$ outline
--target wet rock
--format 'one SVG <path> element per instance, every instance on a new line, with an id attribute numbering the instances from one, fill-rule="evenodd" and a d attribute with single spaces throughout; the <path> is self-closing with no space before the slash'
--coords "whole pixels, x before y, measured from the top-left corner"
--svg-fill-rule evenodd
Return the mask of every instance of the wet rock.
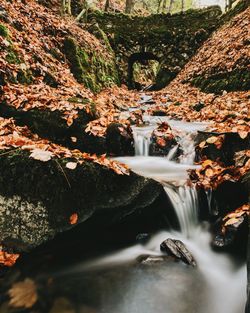
<path id="1" fill-rule="evenodd" d="M 132 131 L 130 127 L 119 123 L 112 123 L 108 126 L 106 136 L 106 142 L 107 150 L 108 154 L 118 156 L 130 155 L 134 155 L 134 144 L 133 135 Z"/>
<path id="2" fill-rule="evenodd" d="M 173 151 L 173 155 L 172 158 L 177 158 L 181 153 L 181 149 L 169 125 L 165 122 L 164 121 L 157 129 L 153 131 L 151 138 L 151 143 L 149 151 L 149 154 L 155 156 L 164 156 L 168 155 L 171 150 Z"/>
<path id="3" fill-rule="evenodd" d="M 164 241 L 160 244 L 161 251 L 165 252 L 169 255 L 175 257 L 173 258 L 181 260 L 185 263 L 189 265 L 195 266 L 197 265 L 195 260 L 191 253 L 188 250 L 184 244 L 179 240 L 171 239 L 169 238 Z"/>
<path id="4" fill-rule="evenodd" d="M 64 165 L 73 160 L 51 160 L 45 163 L 32 159 L 27 151 L 18 151 L 14 150 L 0 156 L 0 236 L 1 240 L 7 247 L 11 247 L 19 251 L 27 250 L 37 246 L 49 240 L 59 233 L 70 229 L 75 225 L 70 223 L 71 214 L 78 214 L 77 224 L 83 228 L 88 219 L 96 220 L 100 219 L 103 222 L 92 227 L 104 228 L 121 222 L 124 218 L 138 213 L 142 221 L 144 214 L 148 215 L 148 209 L 164 192 L 161 185 L 152 180 L 141 177 L 133 173 L 129 175 L 120 175 L 100 165 L 85 161 L 82 165 L 78 165 L 74 170 L 68 168 Z"/>
<path id="5" fill-rule="evenodd" d="M 143 265 L 155 265 L 160 264 L 164 262 L 169 261 L 172 259 L 170 256 L 160 256 L 146 255 L 142 255 L 137 258 L 138 263 L 142 264 Z"/>
<path id="6" fill-rule="evenodd" d="M 215 160 L 219 160 L 227 165 L 234 165 L 234 158 L 237 152 L 245 150 L 250 149 L 250 133 L 246 138 L 242 139 L 238 133 L 225 133 L 205 132 L 199 131 L 195 141 L 197 145 L 196 150 L 196 161 L 201 160 L 205 155 L 208 159 Z M 209 139 L 210 137 L 217 137 L 219 141 L 210 144 Z M 198 145 L 205 141 L 205 146 L 202 148 Z"/>
<path id="7" fill-rule="evenodd" d="M 91 307 L 85 305 L 81 305 L 78 312 L 81 313 L 97 313 L 97 310 Z"/>
<path id="8" fill-rule="evenodd" d="M 225 223 L 220 219 L 216 224 L 214 233 L 215 233 L 211 244 L 213 248 L 217 251 L 226 251 L 238 256 L 246 257 L 247 240 L 248 230 L 248 217 L 246 213 L 245 215 L 238 218 L 233 224 L 225 226 Z"/>
<path id="9" fill-rule="evenodd" d="M 248 247 L 247 264 L 248 279 L 247 286 L 247 301 L 245 313 L 246 313 L 250 312 L 250 230 L 249 228 L 248 243 Z M 249 225 L 250 223 L 250 216 L 249 218 Z"/>
<path id="10" fill-rule="evenodd" d="M 162 110 L 154 110 L 153 112 L 153 116 L 166 116 L 167 115 L 166 111 Z"/>
<path id="11" fill-rule="evenodd" d="M 147 233 L 141 233 L 136 236 L 136 241 L 141 244 L 145 244 L 150 238 L 150 235 Z"/>

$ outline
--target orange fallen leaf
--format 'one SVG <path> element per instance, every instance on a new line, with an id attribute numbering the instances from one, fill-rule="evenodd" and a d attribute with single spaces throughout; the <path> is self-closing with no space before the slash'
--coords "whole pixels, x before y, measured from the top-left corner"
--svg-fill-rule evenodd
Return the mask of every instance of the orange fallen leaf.
<path id="1" fill-rule="evenodd" d="M 165 147 L 166 146 L 166 142 L 164 138 L 158 138 L 157 141 L 157 145 L 159 145 L 161 147 Z"/>
<path id="2" fill-rule="evenodd" d="M 205 175 L 208 177 L 212 177 L 214 175 L 214 171 L 210 168 L 208 168 L 207 170 L 206 168 Z"/>
<path id="3" fill-rule="evenodd" d="M 71 225 L 75 225 L 78 221 L 78 214 L 77 213 L 73 213 L 70 217 L 70 223 Z"/>
<path id="4" fill-rule="evenodd" d="M 0 251 L 0 264 L 5 266 L 10 267 L 12 266 L 16 263 L 17 259 L 21 256 L 18 254 L 11 254 L 4 251 Z"/>

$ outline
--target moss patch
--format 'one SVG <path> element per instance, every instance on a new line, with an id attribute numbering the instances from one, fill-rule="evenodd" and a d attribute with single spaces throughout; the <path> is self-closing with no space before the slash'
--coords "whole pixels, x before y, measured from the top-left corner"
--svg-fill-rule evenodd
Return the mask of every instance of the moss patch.
<path id="1" fill-rule="evenodd" d="M 88 88 L 95 92 L 99 92 L 102 88 L 111 86 L 113 84 L 119 84 L 118 77 L 115 62 L 111 59 L 107 60 L 97 51 L 87 51 L 80 47 L 74 39 L 69 37 L 65 39 L 64 46 L 64 51 L 66 56 L 70 63 L 71 70 L 77 81 L 84 84 Z"/>
<path id="2" fill-rule="evenodd" d="M 8 30 L 4 25 L 0 24 L 0 36 L 4 37 L 4 38 L 8 37 L 9 33 Z"/>
<path id="3" fill-rule="evenodd" d="M 250 82 L 250 72 L 245 69 L 241 69 L 243 70 L 234 70 L 230 72 L 222 73 L 221 73 L 207 77 L 200 76 L 196 77 L 191 80 L 191 84 L 195 86 L 200 88 L 202 91 L 210 93 L 210 92 L 214 93 L 218 93 L 218 94 L 225 90 L 229 92 L 230 91 L 245 91 L 249 90 Z"/>

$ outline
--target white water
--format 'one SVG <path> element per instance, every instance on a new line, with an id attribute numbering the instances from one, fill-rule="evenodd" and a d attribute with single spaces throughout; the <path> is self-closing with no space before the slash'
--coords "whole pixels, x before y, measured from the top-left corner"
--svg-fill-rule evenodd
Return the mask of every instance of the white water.
<path id="1" fill-rule="evenodd" d="M 189 238 L 191 237 L 198 225 L 198 196 L 195 188 L 185 185 L 176 187 L 167 183 L 164 188 L 167 194 L 168 195 L 177 215 L 180 226 L 181 233 L 186 237 Z"/>
<path id="2" fill-rule="evenodd" d="M 72 272 L 83 272 L 91 270 L 109 269 L 108 275 L 105 271 L 106 282 L 112 281 L 115 287 L 110 290 L 107 286 L 102 292 L 105 296 L 101 310 L 95 312 L 106 313 L 243 313 L 246 300 L 246 281 L 247 275 L 245 266 L 237 268 L 227 255 L 216 253 L 211 249 L 210 244 L 211 237 L 206 225 L 199 225 L 198 219 L 199 207 L 197 192 L 195 188 L 186 184 L 188 176 L 187 170 L 194 167 L 193 162 L 193 135 L 197 128 L 197 124 L 192 124 L 172 122 L 177 132 L 184 132 L 182 137 L 185 156 L 179 164 L 162 157 L 148 157 L 148 135 L 154 128 L 153 123 L 143 130 L 134 129 L 137 151 L 140 156 L 117 158 L 127 164 L 137 173 L 157 180 L 161 182 L 174 208 L 180 224 L 180 231 L 163 231 L 154 235 L 148 243 L 144 245 L 138 244 L 114 253 L 80 265 L 69 271 Z M 162 255 L 159 244 L 167 238 L 179 239 L 185 244 L 196 260 L 198 265 L 196 270 L 180 263 L 164 262 L 157 266 L 153 265 L 148 268 L 126 267 L 122 264 L 135 263 L 138 257 L 144 255 L 157 256 Z M 127 269 L 125 276 L 121 276 L 123 269 Z M 211 203 L 211 193 L 206 194 Z M 94 291 L 99 287 L 99 283 L 94 287 Z M 118 266 L 118 275 L 114 265 Z"/>

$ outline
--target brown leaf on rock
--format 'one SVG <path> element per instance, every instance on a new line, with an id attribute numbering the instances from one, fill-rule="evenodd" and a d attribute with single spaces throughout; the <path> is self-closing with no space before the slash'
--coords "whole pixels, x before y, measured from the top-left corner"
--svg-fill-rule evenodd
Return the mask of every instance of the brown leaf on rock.
<path id="1" fill-rule="evenodd" d="M 77 224 L 78 220 L 78 214 L 77 213 L 73 213 L 70 217 L 70 224 L 73 225 Z"/>
<path id="2" fill-rule="evenodd" d="M 3 250 L 3 249 L 0 245 L 0 265 L 8 267 L 10 267 L 14 265 L 19 257 L 20 257 L 20 254 L 15 254 L 9 253 Z"/>
<path id="3" fill-rule="evenodd" d="M 228 226 L 235 227 L 237 228 L 240 224 L 244 222 L 244 218 L 250 214 L 250 206 L 249 204 L 245 204 L 243 205 L 235 210 L 236 211 L 231 212 L 224 217 L 223 219 L 222 228 L 222 232 L 225 233 L 226 229 Z"/>

